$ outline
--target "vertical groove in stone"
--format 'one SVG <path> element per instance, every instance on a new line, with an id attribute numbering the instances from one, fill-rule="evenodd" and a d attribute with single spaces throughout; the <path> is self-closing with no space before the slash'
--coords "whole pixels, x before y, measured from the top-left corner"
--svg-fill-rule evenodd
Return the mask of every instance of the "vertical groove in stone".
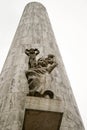
<path id="1" fill-rule="evenodd" d="M 25 102 L 26 95 L 28 91 L 28 87 L 27 80 L 25 76 L 25 72 L 28 68 L 28 58 L 25 54 L 25 49 L 34 48 L 38 48 L 40 51 L 38 58 L 50 54 L 54 54 L 56 57 L 58 63 L 58 67 L 54 70 L 53 71 L 47 79 L 46 83 L 47 83 L 49 87 L 53 91 L 55 95 L 55 99 L 59 99 L 64 102 L 64 107 L 65 109 L 63 118 L 60 130 L 84 130 L 84 129 L 78 110 L 68 79 L 65 70 L 59 50 L 57 46 L 53 31 L 52 30 L 48 16 L 48 15 L 44 6 L 39 3 L 35 2 L 32 2 L 25 7 L 23 14 L 20 21 L 10 49 L 5 63 L 0 77 L 0 130 L 15 130 L 22 130 L 23 120 L 24 120 Z M 48 84 L 48 80 L 52 82 Z"/>

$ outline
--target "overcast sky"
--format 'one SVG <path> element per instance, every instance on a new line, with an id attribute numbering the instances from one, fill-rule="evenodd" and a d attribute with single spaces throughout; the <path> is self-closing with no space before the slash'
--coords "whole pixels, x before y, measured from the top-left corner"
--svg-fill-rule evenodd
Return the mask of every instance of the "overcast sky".
<path id="1" fill-rule="evenodd" d="M 42 3 L 46 8 L 50 19 L 57 43 L 59 47 L 64 63 L 67 73 L 69 79 L 75 96 L 78 107 L 79 107 L 80 113 L 86 129 L 87 129 L 87 0 L 37 0 L 37 1 Z M 32 1 L 33 0 L 0 0 L 0 72 L 1 70 L 3 65 L 14 36 L 16 30 L 23 11 L 26 4 Z"/>

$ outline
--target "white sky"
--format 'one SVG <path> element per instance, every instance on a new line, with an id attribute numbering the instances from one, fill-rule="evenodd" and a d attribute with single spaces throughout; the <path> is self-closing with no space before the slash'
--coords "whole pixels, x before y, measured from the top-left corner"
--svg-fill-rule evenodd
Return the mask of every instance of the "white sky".
<path id="1" fill-rule="evenodd" d="M 87 70 L 87 0 L 37 0 L 37 1 L 42 3 L 46 8 L 49 15 L 49 16 L 58 45 L 62 56 L 67 73 L 76 99 L 77 104 L 79 108 L 82 119 L 84 123 L 86 130 L 87 128 L 87 100 L 86 102 L 87 96 Z M 20 19 L 23 12 L 24 8 L 26 4 L 32 1 L 33 0 L 0 0 L 0 72 L 7 55 L 9 49 L 11 44 L 16 30 Z"/>

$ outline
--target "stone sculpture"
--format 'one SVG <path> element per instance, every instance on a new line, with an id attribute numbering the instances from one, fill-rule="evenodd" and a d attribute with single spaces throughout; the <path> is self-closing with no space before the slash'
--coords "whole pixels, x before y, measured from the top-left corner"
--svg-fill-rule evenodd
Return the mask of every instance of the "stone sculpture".
<path id="1" fill-rule="evenodd" d="M 38 55 L 40 53 L 38 49 L 35 49 L 31 48 L 30 50 L 26 49 L 25 52 L 25 54 L 29 56 L 29 63 L 28 64 L 29 68 L 37 67 L 36 66 L 36 55 Z"/>
<path id="2" fill-rule="evenodd" d="M 50 90 L 46 90 L 44 91 L 43 89 L 44 77 L 46 73 L 49 73 L 49 75 L 52 71 L 57 65 L 56 61 L 55 60 L 55 56 L 51 54 L 50 54 L 45 58 L 41 57 L 43 58 L 39 58 L 36 62 L 36 55 L 38 55 L 40 53 L 38 49 L 35 49 L 31 48 L 30 50 L 26 49 L 25 51 L 25 55 L 26 53 L 29 57 L 29 59 L 28 68 L 29 68 L 27 72 L 26 70 L 26 76 L 28 81 L 29 87 L 29 92 L 28 96 L 44 97 L 49 96 L 51 98 L 55 97 L 54 96 L 54 93 Z"/>

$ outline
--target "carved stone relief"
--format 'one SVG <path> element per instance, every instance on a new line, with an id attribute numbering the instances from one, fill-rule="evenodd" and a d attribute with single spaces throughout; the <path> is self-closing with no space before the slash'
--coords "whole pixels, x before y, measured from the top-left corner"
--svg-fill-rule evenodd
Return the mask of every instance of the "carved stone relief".
<path id="1" fill-rule="evenodd" d="M 44 97 L 49 96 L 47 97 L 52 98 L 54 97 L 54 93 L 50 90 L 46 90 L 42 91 L 43 89 L 43 85 L 45 76 L 44 76 L 47 72 L 49 75 L 52 71 L 57 65 L 56 61 L 55 60 L 55 56 L 51 54 L 50 54 L 45 58 L 42 57 L 37 60 L 36 61 L 36 56 L 41 52 L 37 49 L 35 49 L 31 48 L 30 50 L 26 49 L 25 52 L 25 53 L 29 58 L 28 66 L 28 70 L 25 72 L 28 82 L 29 91 L 28 96 Z"/>

